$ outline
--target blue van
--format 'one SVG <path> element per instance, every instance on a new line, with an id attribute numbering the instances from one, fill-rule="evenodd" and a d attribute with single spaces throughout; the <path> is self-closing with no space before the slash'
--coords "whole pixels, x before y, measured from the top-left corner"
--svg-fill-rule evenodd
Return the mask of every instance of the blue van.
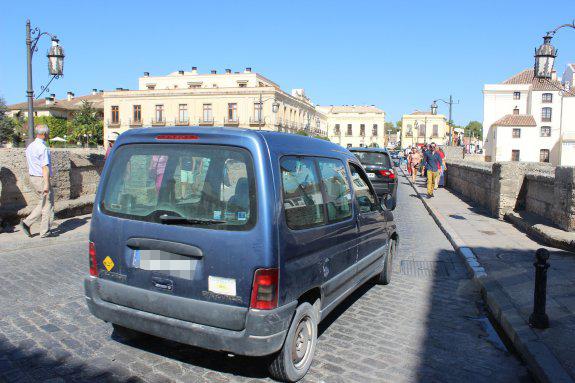
<path id="1" fill-rule="evenodd" d="M 274 378 L 285 381 L 297 381 L 303 377 L 311 364 L 317 340 L 318 324 L 346 297 L 365 282 L 373 278 L 384 284 L 389 284 L 398 237 L 391 210 L 381 204 L 360 162 L 346 149 L 326 141 L 291 134 L 237 129 L 177 127 L 134 129 L 122 134 L 117 141 L 104 168 L 96 197 L 91 224 L 89 250 L 90 274 L 85 280 L 85 296 L 92 315 L 113 324 L 115 332 L 149 334 L 208 349 L 253 356 L 271 355 L 270 372 Z"/>

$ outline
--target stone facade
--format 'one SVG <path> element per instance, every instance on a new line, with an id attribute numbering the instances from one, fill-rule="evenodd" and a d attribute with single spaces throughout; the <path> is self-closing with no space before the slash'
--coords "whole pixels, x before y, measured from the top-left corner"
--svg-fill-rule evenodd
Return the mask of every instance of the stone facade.
<path id="1" fill-rule="evenodd" d="M 99 182 L 100 174 L 104 164 L 103 152 L 80 149 L 56 150 L 52 149 L 51 154 L 53 165 L 52 185 L 56 204 L 64 204 L 68 201 L 84 198 L 89 198 L 95 194 Z M 22 216 L 28 214 L 37 201 L 37 197 L 29 182 L 28 172 L 24 149 L 10 148 L 0 149 L 0 220 Z"/>
<path id="2" fill-rule="evenodd" d="M 548 164 L 511 162 L 499 162 L 493 163 L 448 159 L 447 187 L 489 210 L 492 216 L 503 219 L 506 213 L 514 211 L 524 211 L 535 214 L 552 223 L 561 229 L 568 231 L 575 231 L 575 167 L 553 167 Z"/>

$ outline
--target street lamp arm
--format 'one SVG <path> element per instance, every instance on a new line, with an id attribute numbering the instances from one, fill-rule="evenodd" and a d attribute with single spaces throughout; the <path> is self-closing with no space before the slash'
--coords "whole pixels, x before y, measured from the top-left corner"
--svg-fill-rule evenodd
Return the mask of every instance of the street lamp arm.
<path id="1" fill-rule="evenodd" d="M 42 36 L 50 36 L 51 40 L 57 39 L 57 36 L 52 34 L 48 32 L 41 32 L 38 27 L 36 27 L 31 31 L 31 35 L 34 36 L 31 40 L 31 54 L 33 55 L 34 52 L 37 52 L 37 45 L 39 41 Z"/>
<path id="2" fill-rule="evenodd" d="M 442 99 L 437 99 L 433 101 L 435 102 L 440 101 L 444 103 L 449 105 L 450 104 L 459 104 L 459 100 L 456 101 L 458 102 L 455 102 L 451 101 L 453 102 L 446 101 Z"/>
<path id="3" fill-rule="evenodd" d="M 563 28 L 570 28 L 575 29 L 575 20 L 570 24 L 564 24 L 559 26 L 553 30 L 548 32 L 547 33 L 548 36 L 552 36 L 556 34 L 558 30 L 562 29 Z"/>

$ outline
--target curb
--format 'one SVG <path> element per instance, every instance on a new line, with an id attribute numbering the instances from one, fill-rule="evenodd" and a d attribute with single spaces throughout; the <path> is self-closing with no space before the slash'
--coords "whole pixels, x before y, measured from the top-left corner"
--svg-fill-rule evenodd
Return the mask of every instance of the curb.
<path id="1" fill-rule="evenodd" d="M 558 248 L 575 253 L 575 237 L 570 236 L 569 238 L 562 234 L 562 230 L 551 227 L 543 224 L 535 223 L 533 224 L 525 220 L 516 212 L 507 212 L 504 216 L 505 220 L 511 223 L 518 229 L 539 242 L 541 242 L 549 246 Z M 561 234 L 557 235 L 558 231 Z"/>
<path id="2" fill-rule="evenodd" d="M 521 316 L 519 311 L 499 284 L 487 274 L 470 247 L 461 239 L 441 213 L 428 204 L 403 169 L 399 167 L 405 177 L 429 213 L 450 242 L 456 251 L 462 258 L 467 269 L 472 276 L 473 281 L 479 288 L 483 299 L 492 315 L 511 342 L 538 382 L 546 383 L 575 383 L 573 379 L 552 352 L 540 339 L 536 333 Z"/>

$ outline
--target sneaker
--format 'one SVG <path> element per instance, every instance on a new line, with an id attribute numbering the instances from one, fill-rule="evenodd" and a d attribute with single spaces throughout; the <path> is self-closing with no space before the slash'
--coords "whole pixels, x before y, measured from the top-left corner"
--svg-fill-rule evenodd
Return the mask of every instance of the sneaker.
<path id="1" fill-rule="evenodd" d="M 48 231 L 48 232 L 41 235 L 40 234 L 40 238 L 46 238 L 55 237 L 55 234 L 50 231 Z"/>
<path id="2" fill-rule="evenodd" d="M 21 229 L 28 237 L 32 237 L 30 230 L 30 227 L 23 222 L 25 221 L 21 221 L 20 226 Z"/>

